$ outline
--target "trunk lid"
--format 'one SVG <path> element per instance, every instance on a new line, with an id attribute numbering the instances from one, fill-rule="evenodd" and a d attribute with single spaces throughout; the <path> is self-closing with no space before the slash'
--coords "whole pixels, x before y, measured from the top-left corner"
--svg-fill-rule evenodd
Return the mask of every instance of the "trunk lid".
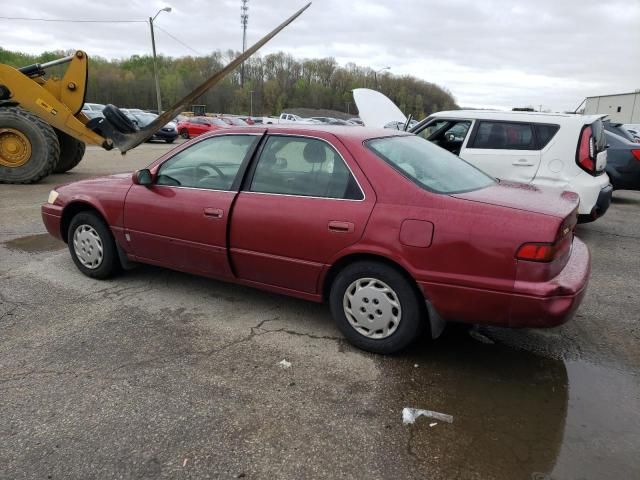
<path id="1" fill-rule="evenodd" d="M 550 187 L 542 187 L 534 185 L 505 181 L 501 181 L 486 188 L 469 192 L 452 195 L 453 197 L 470 201 L 500 206 L 520 210 L 539 213 L 564 219 L 573 213 L 578 206 L 579 198 L 577 194 Z"/>

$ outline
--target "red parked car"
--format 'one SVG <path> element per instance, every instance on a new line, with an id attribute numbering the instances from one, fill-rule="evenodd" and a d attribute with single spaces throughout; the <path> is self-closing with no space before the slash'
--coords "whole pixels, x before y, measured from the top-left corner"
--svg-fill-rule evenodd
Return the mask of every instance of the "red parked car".
<path id="1" fill-rule="evenodd" d="M 371 352 L 390 353 L 404 348 L 426 329 L 437 337 L 445 320 L 516 327 L 551 327 L 567 321 L 583 299 L 590 271 L 590 256 L 586 245 L 573 235 L 579 198 L 572 193 L 495 180 L 449 152 L 417 136 L 391 130 L 342 127 L 236 127 L 206 135 L 170 151 L 149 166 L 136 172 L 76 182 L 55 188 L 41 212 L 48 232 L 68 243 L 71 256 L 81 272 L 93 278 L 106 278 L 134 262 L 153 264 L 316 301 L 328 301 L 339 328 L 352 343 Z"/>
<path id="2" fill-rule="evenodd" d="M 208 132 L 218 130 L 222 128 L 226 128 L 230 125 L 216 117 L 207 117 L 201 116 L 199 117 L 188 117 L 180 121 L 177 125 L 177 129 L 180 136 L 185 139 L 189 139 Z"/>

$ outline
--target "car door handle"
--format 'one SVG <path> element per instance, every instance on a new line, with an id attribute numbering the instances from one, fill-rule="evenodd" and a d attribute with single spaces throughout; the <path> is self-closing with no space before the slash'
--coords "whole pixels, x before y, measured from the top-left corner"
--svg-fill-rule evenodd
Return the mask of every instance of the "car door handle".
<path id="1" fill-rule="evenodd" d="M 342 233 L 352 233 L 354 230 L 354 225 L 352 222 L 336 221 L 330 221 L 328 224 L 328 230 L 333 232 Z"/>
<path id="2" fill-rule="evenodd" d="M 215 218 L 222 218 L 224 213 L 222 209 L 214 208 L 209 208 L 204 208 L 204 215 L 208 217 Z"/>
<path id="3" fill-rule="evenodd" d="M 533 165 L 535 164 L 531 163 L 525 159 L 520 159 L 512 163 L 512 165 L 517 166 L 535 166 Z"/>

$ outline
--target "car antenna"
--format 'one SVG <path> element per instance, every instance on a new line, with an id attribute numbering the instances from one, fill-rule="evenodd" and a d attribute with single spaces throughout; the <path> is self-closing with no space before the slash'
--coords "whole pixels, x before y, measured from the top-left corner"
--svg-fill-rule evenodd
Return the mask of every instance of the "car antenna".
<path id="1" fill-rule="evenodd" d="M 412 114 L 409 114 L 409 115 L 403 129 L 403 131 L 407 132 L 406 131 L 408 130 L 410 123 L 413 118 Z"/>

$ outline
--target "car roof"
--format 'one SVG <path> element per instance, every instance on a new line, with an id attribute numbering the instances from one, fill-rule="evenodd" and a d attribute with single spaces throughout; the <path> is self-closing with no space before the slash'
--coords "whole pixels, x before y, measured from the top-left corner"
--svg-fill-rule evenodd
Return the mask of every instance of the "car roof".
<path id="1" fill-rule="evenodd" d="M 606 115 L 584 115 L 568 113 L 554 113 L 536 112 L 514 111 L 482 110 L 456 110 L 452 111 L 444 111 L 433 113 L 429 117 L 465 118 L 498 120 L 509 121 L 524 121 L 538 123 L 569 121 L 577 119 L 581 122 L 590 123 Z"/>
<path id="2" fill-rule="evenodd" d="M 329 133 L 341 138 L 359 142 L 374 138 L 408 135 L 412 135 L 411 133 L 390 129 L 361 127 L 338 125 L 288 125 L 271 125 L 235 126 L 219 131 L 207 133 L 206 136 L 216 136 L 221 134 L 238 133 L 262 133 L 267 132 L 271 134 L 283 134 L 307 136 L 320 133 Z"/>

